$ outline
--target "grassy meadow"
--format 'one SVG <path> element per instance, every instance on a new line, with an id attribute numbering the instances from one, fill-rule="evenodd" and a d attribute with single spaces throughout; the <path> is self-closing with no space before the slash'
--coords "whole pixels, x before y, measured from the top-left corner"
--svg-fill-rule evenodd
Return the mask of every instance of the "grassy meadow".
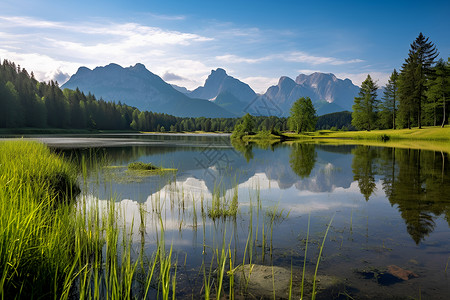
<path id="1" fill-rule="evenodd" d="M 443 128 L 439 127 L 424 127 L 421 129 L 416 128 L 408 129 L 360 131 L 341 131 L 321 130 L 312 132 L 298 133 L 287 132 L 280 135 L 275 135 L 268 132 L 260 132 L 254 135 L 246 135 L 241 139 L 245 142 L 252 142 L 264 146 L 281 142 L 291 143 L 302 142 L 325 144 L 344 144 L 365 145 L 389 147 L 403 148 L 420 149 L 435 151 L 440 151 L 450 153 L 450 126 L 448 125 Z"/>
<path id="2" fill-rule="evenodd" d="M 290 138 L 328 138 L 362 140 L 380 140 L 386 136 L 387 136 L 389 140 L 409 140 L 432 141 L 445 141 L 450 142 L 450 126 L 448 125 L 443 128 L 434 126 L 420 128 L 404 129 L 396 129 L 364 131 L 337 131 L 323 130 L 301 134 L 297 134 L 287 133 L 286 136 Z"/>

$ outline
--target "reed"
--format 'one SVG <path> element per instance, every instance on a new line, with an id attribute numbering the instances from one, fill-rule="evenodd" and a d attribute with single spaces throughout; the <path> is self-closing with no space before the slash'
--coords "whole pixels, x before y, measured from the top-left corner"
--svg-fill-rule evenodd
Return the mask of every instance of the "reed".
<path id="1" fill-rule="evenodd" d="M 316 296 L 316 285 L 317 273 L 321 257 L 324 246 L 328 232 L 331 226 L 332 222 L 334 218 L 334 214 L 330 221 L 325 232 L 322 243 L 320 248 L 318 257 L 317 261 L 314 275 L 313 280 L 313 288 L 312 292 L 311 299 L 314 300 Z"/>
<path id="2" fill-rule="evenodd" d="M 310 214 L 308 214 L 308 220 L 307 233 L 306 237 L 305 250 L 304 257 L 302 274 L 301 289 L 301 294 L 300 299 L 303 299 L 304 291 L 304 282 L 305 278 L 306 264 L 307 250 L 309 238 L 310 222 Z"/>
<path id="3" fill-rule="evenodd" d="M 231 198 L 226 195 L 224 190 L 221 189 L 220 186 L 215 186 L 212 196 L 211 205 L 208 209 L 208 214 L 209 218 L 213 220 L 221 218 L 225 219 L 229 217 L 235 218 L 237 214 L 238 210 L 238 194 L 237 185 L 234 189 L 233 195 Z"/>
<path id="4" fill-rule="evenodd" d="M 71 200 L 80 192 L 77 186 L 77 170 L 79 170 L 86 191 L 89 173 L 87 165 L 91 158 L 82 157 L 80 169 L 65 160 L 62 156 L 54 154 L 44 145 L 34 142 L 0 142 L 0 227 L 2 231 L 0 238 L 0 298 L 5 299 L 23 298 L 88 299 L 120 299 L 149 298 L 151 287 L 157 285 L 163 298 L 175 297 L 176 285 L 176 264 L 172 263 L 172 246 L 167 255 L 164 251 L 164 234 L 161 234 L 157 255 L 153 255 L 148 263 L 144 264 L 145 256 L 141 254 L 135 259 L 132 240 L 134 220 L 127 229 L 126 223 L 120 224 L 121 217 L 126 213 L 118 210 L 113 195 L 103 206 L 96 197 L 81 195 L 77 202 Z M 145 211 L 141 205 L 140 211 L 140 231 L 145 232 Z M 139 280 L 137 271 L 140 264 L 143 280 Z M 151 284 L 158 269 L 158 281 Z"/>

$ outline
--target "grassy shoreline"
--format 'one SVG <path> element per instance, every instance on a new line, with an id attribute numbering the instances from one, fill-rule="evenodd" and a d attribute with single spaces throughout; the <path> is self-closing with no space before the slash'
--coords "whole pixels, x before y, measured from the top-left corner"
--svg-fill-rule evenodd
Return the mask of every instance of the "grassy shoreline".
<path id="1" fill-rule="evenodd" d="M 252 135 L 246 135 L 242 137 L 242 140 L 248 142 L 255 142 L 264 140 L 269 141 L 286 141 L 309 140 L 314 140 L 318 139 L 325 140 L 350 140 L 387 141 L 397 140 L 420 141 L 431 141 L 450 142 L 450 125 L 448 125 L 443 128 L 439 127 L 428 127 L 407 129 L 362 131 L 342 131 L 320 130 L 312 132 L 296 133 L 288 132 L 278 135 L 271 134 L 267 132 L 262 132 Z"/>
<path id="2" fill-rule="evenodd" d="M 396 129 L 365 131 L 337 131 L 323 130 L 312 132 L 298 134 L 290 133 L 286 133 L 286 137 L 290 139 L 340 139 L 363 140 L 382 140 L 382 137 L 388 136 L 388 140 L 412 140 L 435 141 L 445 141 L 450 142 L 450 126 L 446 125 L 444 128 L 431 126 L 425 127 L 421 129 L 417 128 L 407 129 Z"/>
<path id="3" fill-rule="evenodd" d="M 264 146 L 280 143 L 292 144 L 305 142 L 307 143 L 337 145 L 342 144 L 359 145 L 363 145 L 398 148 L 423 149 L 425 150 L 445 152 L 450 153 L 450 126 L 448 125 L 443 128 L 439 127 L 424 127 L 421 129 L 416 128 L 408 129 L 361 131 L 338 131 L 322 130 L 313 132 L 299 133 L 284 133 L 280 135 L 276 135 L 265 132 L 261 132 L 254 135 L 246 135 L 242 137 L 242 141 L 246 143 L 253 143 Z"/>

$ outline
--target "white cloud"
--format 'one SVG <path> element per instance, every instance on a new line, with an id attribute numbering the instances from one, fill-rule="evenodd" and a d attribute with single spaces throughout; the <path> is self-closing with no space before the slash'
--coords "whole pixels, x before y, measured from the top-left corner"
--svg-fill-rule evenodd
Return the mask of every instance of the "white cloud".
<path id="1" fill-rule="evenodd" d="M 279 78 L 269 77 L 248 77 L 241 79 L 241 80 L 246 83 L 257 93 L 265 93 L 266 91 L 270 86 L 277 85 Z"/>
<path id="2" fill-rule="evenodd" d="M 309 75 L 312 74 L 316 72 L 321 72 L 320 70 L 314 69 L 302 69 L 298 70 L 298 73 L 301 74 Z"/>
<path id="3" fill-rule="evenodd" d="M 287 61 L 295 62 L 306 63 L 314 65 L 322 64 L 337 65 L 350 64 L 363 62 L 363 60 L 359 59 L 344 60 L 332 57 L 327 57 L 311 55 L 307 53 L 299 51 L 295 52 L 291 52 L 283 58 Z"/>
<path id="4" fill-rule="evenodd" d="M 362 73 L 336 73 L 335 75 L 339 78 L 343 79 L 347 78 L 351 80 L 353 84 L 358 85 L 356 86 L 361 86 L 361 84 L 367 77 L 367 75 L 370 75 L 371 77 L 376 83 L 379 87 L 385 86 L 386 85 L 391 74 L 392 73 L 376 72 L 364 72 Z"/>
<path id="5" fill-rule="evenodd" d="M 81 66 L 94 67 L 114 62 L 124 66 L 133 65 L 138 62 L 144 63 L 152 72 L 162 75 L 166 72 L 171 72 L 187 78 L 186 85 L 191 88 L 197 86 L 199 82 L 189 80 L 190 78 L 203 76 L 211 69 L 198 60 L 193 59 L 184 54 L 198 48 L 205 43 L 213 41 L 213 38 L 193 33 L 170 30 L 133 23 L 110 23 L 102 21 L 78 23 L 58 22 L 47 21 L 28 17 L 8 17 L 0 16 L 0 58 L 11 60 L 34 72 L 38 80 L 46 80 L 53 79 L 63 73 L 73 74 Z"/>
<path id="6" fill-rule="evenodd" d="M 153 18 L 162 20 L 173 21 L 181 21 L 186 20 L 186 16 L 182 15 L 167 15 L 151 13 L 148 13 L 147 15 Z"/>
<path id="7" fill-rule="evenodd" d="M 242 57 L 235 55 L 229 54 L 225 54 L 227 55 L 218 56 L 214 57 L 219 61 L 227 63 L 246 63 L 250 64 L 257 63 L 265 61 L 270 60 L 274 57 L 270 56 L 269 56 L 258 58 L 248 58 Z"/>
<path id="8" fill-rule="evenodd" d="M 48 56 L 35 53 L 20 53 L 12 51 L 4 50 L 0 48 L 0 59 L 7 59 L 12 61 L 24 68 L 25 68 L 30 74 L 32 70 L 37 79 L 41 81 L 47 81 L 56 79 L 61 73 L 72 74 L 79 68 L 79 64 L 70 62 L 57 60 L 52 58 Z M 58 82 L 61 84 L 64 82 Z"/>

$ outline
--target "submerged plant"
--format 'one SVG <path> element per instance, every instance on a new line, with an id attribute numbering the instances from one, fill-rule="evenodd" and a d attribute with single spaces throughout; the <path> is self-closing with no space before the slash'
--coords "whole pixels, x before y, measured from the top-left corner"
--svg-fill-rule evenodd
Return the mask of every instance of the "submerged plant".
<path id="1" fill-rule="evenodd" d="M 214 220 L 218 218 L 236 217 L 238 210 L 238 190 L 236 185 L 233 195 L 231 199 L 225 195 L 225 191 L 223 191 L 219 188 L 215 188 L 212 197 L 211 205 L 208 209 L 208 216 Z"/>
<path id="2" fill-rule="evenodd" d="M 151 163 L 138 162 L 135 162 L 128 164 L 128 169 L 133 170 L 157 170 L 161 168 L 155 166 Z"/>

